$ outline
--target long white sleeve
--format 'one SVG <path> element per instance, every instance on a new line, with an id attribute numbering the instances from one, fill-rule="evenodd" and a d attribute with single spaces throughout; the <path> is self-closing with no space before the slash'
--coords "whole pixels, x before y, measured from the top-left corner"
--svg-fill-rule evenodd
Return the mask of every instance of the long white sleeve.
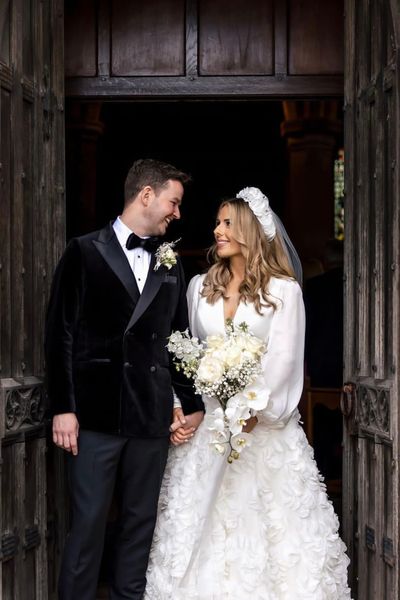
<path id="1" fill-rule="evenodd" d="M 199 337 L 199 332 L 197 331 L 196 318 L 198 309 L 199 301 L 201 297 L 201 290 L 204 278 L 204 275 L 196 275 L 190 280 L 187 291 L 188 314 L 189 318 L 189 325 L 192 336 Z"/>
<path id="2" fill-rule="evenodd" d="M 274 280 L 278 282 L 273 291 L 274 298 L 279 298 L 278 305 L 273 317 L 267 345 L 267 351 L 263 359 L 263 372 L 266 384 L 266 392 L 269 397 L 268 406 L 257 414 L 259 421 L 274 427 L 283 426 L 296 408 L 300 399 L 303 387 L 304 371 L 304 354 L 305 314 L 301 288 L 295 281 L 281 280 Z"/>

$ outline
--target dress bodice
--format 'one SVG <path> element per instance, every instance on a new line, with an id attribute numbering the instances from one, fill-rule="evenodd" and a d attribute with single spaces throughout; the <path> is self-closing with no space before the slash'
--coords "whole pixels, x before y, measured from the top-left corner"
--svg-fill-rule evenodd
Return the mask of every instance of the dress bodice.
<path id="1" fill-rule="evenodd" d="M 252 303 L 240 302 L 233 321 L 236 326 L 245 321 L 253 334 L 265 341 L 267 349 L 262 361 L 263 373 L 265 381 L 265 393 L 268 400 L 268 407 L 258 416 L 271 426 L 283 425 L 296 409 L 302 393 L 304 364 L 303 365 L 305 324 L 304 307 L 301 288 L 295 280 L 271 278 L 269 284 L 269 294 L 275 306 L 264 306 L 259 314 Z M 191 280 L 188 289 L 189 320 L 192 334 L 203 341 L 208 335 L 223 334 L 225 330 L 224 309 L 222 297 L 211 305 L 201 294 L 205 275 L 197 275 Z"/>
<path id="2" fill-rule="evenodd" d="M 191 329 L 199 339 L 203 340 L 209 335 L 223 334 L 225 330 L 224 309 L 224 305 L 223 298 L 218 299 L 214 305 L 207 302 L 206 298 L 201 296 L 201 290 L 203 285 L 204 277 L 199 275 L 193 281 L 189 289 L 193 293 L 192 300 L 188 300 L 195 310 L 191 310 Z M 236 325 L 246 322 L 251 332 L 267 342 L 274 311 L 273 307 L 263 307 L 260 315 L 252 303 L 248 303 L 240 302 L 232 322 Z"/>

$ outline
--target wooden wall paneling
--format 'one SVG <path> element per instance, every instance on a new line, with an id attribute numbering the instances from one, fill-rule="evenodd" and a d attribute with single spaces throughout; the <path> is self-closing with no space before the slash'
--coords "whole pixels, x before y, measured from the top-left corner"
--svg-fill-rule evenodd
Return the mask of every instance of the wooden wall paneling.
<path id="1" fill-rule="evenodd" d="M 110 63 L 111 53 L 111 6 L 109 0 L 99 0 L 98 5 L 98 77 L 109 77 L 111 65 Z"/>
<path id="2" fill-rule="evenodd" d="M 2 485 L 1 493 L 2 499 L 1 526 L 2 554 L 1 570 L 2 574 L 2 600 L 12 600 L 17 597 L 15 588 L 16 584 L 15 579 L 15 558 L 18 552 L 19 542 L 14 503 L 16 474 L 14 452 L 14 448 L 11 444 L 2 447 L 2 479 L 7 481 L 7 486 Z"/>
<path id="3" fill-rule="evenodd" d="M 387 214 L 386 229 L 384 233 L 387 240 L 391 240 L 391 244 L 387 244 L 387 281 L 386 296 L 388 305 L 387 310 L 388 343 L 385 348 L 387 353 L 388 376 L 392 377 L 398 372 L 399 340 L 397 329 L 392 327 L 392 323 L 399 323 L 398 303 L 399 277 L 399 266 L 398 262 L 400 239 L 399 240 L 400 209 L 398 200 L 400 196 L 399 173 L 399 161 L 400 157 L 398 129 L 399 125 L 400 98 L 399 81 L 399 54 L 396 48 L 394 27 L 390 15 L 386 15 L 387 27 L 386 38 L 390 40 L 387 50 L 383 84 L 385 113 L 384 115 L 385 131 L 384 153 L 386 158 L 385 173 L 385 183 Z M 393 409 L 397 415 L 398 407 L 394 405 Z M 385 9 L 390 12 L 388 5 Z"/>
<path id="4" fill-rule="evenodd" d="M 41 19 L 42 25 L 40 34 L 42 56 L 37 65 L 38 73 L 38 80 L 40 84 L 40 102 L 38 102 L 36 139 L 39 152 L 36 164 L 40 192 L 38 210 L 35 214 L 35 232 L 36 238 L 35 253 L 37 257 L 41 257 L 41 269 L 36 270 L 36 281 L 38 297 L 41 303 L 40 311 L 46 305 L 56 259 L 56 252 L 54 248 L 56 242 L 57 230 L 55 219 L 53 180 L 52 147 L 53 143 L 51 126 L 52 120 L 52 107 L 53 97 L 51 91 L 51 52 L 50 41 L 44 32 L 51 30 L 52 25 L 50 5 L 43 5 Z M 37 364 L 39 373 L 45 371 L 43 343 L 39 351 Z M 37 337 L 41 336 L 40 332 L 44 330 L 44 311 L 39 318 L 37 333 Z"/>
<path id="5" fill-rule="evenodd" d="M 371 308 L 370 291 L 371 256 L 372 246 L 371 234 L 373 230 L 371 226 L 371 204 L 370 197 L 371 181 L 370 148 L 371 112 L 369 103 L 364 93 L 360 93 L 358 99 L 358 105 L 356 126 L 357 132 L 357 194 L 358 198 L 357 215 L 358 224 L 357 228 L 359 237 L 357 253 L 358 283 L 358 313 L 359 317 L 358 340 L 358 357 L 357 368 L 359 376 L 366 376 L 370 375 L 371 355 L 371 332 L 370 327 L 371 323 L 370 312 Z M 370 58 L 369 33 L 370 27 L 369 14 L 365 4 L 369 0 L 363 0 L 358 4 L 359 18 L 361 28 L 360 52 L 357 67 L 361 89 L 366 89 L 370 79 Z"/>
<path id="6" fill-rule="evenodd" d="M 55 596 L 56 590 L 48 590 L 47 563 L 47 527 L 46 446 L 44 422 L 43 357 L 43 324 L 51 274 L 64 246 L 65 235 L 63 113 L 63 0 L 47 2 L 15 0 L 11 5 L 11 25 L 10 68 L 2 62 L 0 66 L 0 135 L 0 177 L 2 209 L 0 219 L 1 230 L 0 243 L 0 366 L 0 438 L 2 469 L 0 473 L 1 503 L 0 518 L 1 524 L 0 587 L 2 600 L 46 600 Z M 57 501 L 53 504 L 62 511 L 57 523 L 60 533 L 53 561 L 57 566 L 64 534 L 66 483 L 54 492 Z M 59 479 L 65 479 L 62 463 L 57 466 Z M 31 53 L 29 60 L 23 56 L 27 52 Z"/>
<path id="7" fill-rule="evenodd" d="M 67 0 L 65 4 L 65 72 L 66 76 L 73 75 L 87 77 L 97 75 L 97 4 L 96 0 Z"/>
<path id="8" fill-rule="evenodd" d="M 376 552 L 374 555 L 374 565 L 373 572 L 374 581 L 371 587 L 371 598 L 384 598 L 385 564 L 382 558 L 382 539 L 383 541 L 384 508 L 385 504 L 384 499 L 385 488 L 384 487 L 384 469 L 385 465 L 384 458 L 384 444 L 382 440 L 378 442 L 372 441 L 371 446 L 373 445 L 372 455 L 373 473 L 374 479 L 371 480 L 375 488 L 371 496 L 374 496 L 374 506 L 373 521 L 375 525 L 376 532 L 377 546 Z"/>
<path id="9" fill-rule="evenodd" d="M 66 54 L 67 96 L 91 99 L 105 98 L 128 99 L 132 98 L 207 97 L 308 97 L 341 96 L 343 92 L 342 7 L 340 0 L 328 0 L 327 14 L 311 0 L 270 0 L 263 2 L 256 0 L 222 0 L 217 3 L 210 0 L 156 0 L 131 3 L 126 0 L 98 0 L 95 11 L 92 2 L 67 2 Z M 288 70 L 288 24 L 293 6 L 296 14 L 310 13 L 314 15 L 311 25 L 305 17 L 296 30 L 299 37 L 300 51 L 309 42 L 303 62 L 307 67 L 297 66 L 293 78 Z M 85 53 L 80 32 L 83 21 L 81 13 L 90 21 L 90 35 L 83 41 L 89 48 Z M 98 52 L 96 73 L 95 41 L 96 19 Z M 82 66 L 82 56 L 90 62 L 90 69 Z M 332 23 L 332 11 L 339 17 Z M 299 56 L 297 49 L 292 49 L 292 56 Z M 308 34 L 303 41 L 303 30 Z M 329 35 L 336 41 L 332 45 Z M 326 45 L 321 49 L 321 43 L 327 41 Z"/>
<path id="10" fill-rule="evenodd" d="M 198 54 L 198 4 L 197 0 L 186 0 L 186 35 L 185 58 L 186 63 L 185 68 L 186 77 L 193 79 L 199 75 Z"/>
<path id="11" fill-rule="evenodd" d="M 10 0 L 3 0 L 0 4 L 0 60 L 9 66 L 10 60 Z"/>
<path id="12" fill-rule="evenodd" d="M 112 100 L 153 99 L 170 99 L 174 97 L 194 99 L 209 98 L 261 98 L 266 99 L 309 98 L 343 97 L 343 76 L 298 76 L 285 78 L 272 76 L 233 76 L 173 77 L 126 77 L 94 78 L 71 77 L 66 82 L 66 97 L 97 101 Z"/>
<path id="13" fill-rule="evenodd" d="M 287 0 L 275 0 L 274 5 L 274 41 L 275 59 L 274 72 L 276 77 L 281 78 L 287 76 L 288 68 L 288 47 L 287 6 Z"/>
<path id="14" fill-rule="evenodd" d="M 400 595 L 400 569 L 399 565 L 400 549 L 400 484 L 399 462 L 400 450 L 400 413 L 399 409 L 400 387 L 399 365 L 400 347 L 400 203 L 400 138 L 399 134 L 400 118 L 400 7 L 397 1 L 392 0 L 385 2 L 387 13 L 386 20 L 389 26 L 387 30 L 393 32 L 391 57 L 386 66 L 385 73 L 392 83 L 387 95 L 389 108 L 389 125 L 387 134 L 392 148 L 387 163 L 387 176 L 390 183 L 390 220 L 388 224 L 389 230 L 386 238 L 389 242 L 391 258 L 388 268 L 390 269 L 392 319 L 389 325 L 392 331 L 392 347 L 389 371 L 393 389 L 392 402 L 390 407 L 393 444 L 392 476 L 393 480 L 393 508 L 392 512 L 393 530 L 392 539 L 394 560 L 391 566 L 393 583 L 391 600 L 395 600 Z"/>
<path id="15" fill-rule="evenodd" d="M 0 306 L 1 314 L 11 315 L 11 279 L 9 266 L 11 259 L 10 253 L 11 249 L 11 165 L 10 161 L 11 153 L 11 99 L 9 91 L 2 88 L 0 98 L 0 133 L 1 137 L 0 152 L 0 183 L 1 201 L 0 224 L 1 229 L 0 244 Z M 11 318 L 1 318 L 0 323 L 0 369 L 1 377 L 8 377 L 11 373 Z"/>
<path id="16" fill-rule="evenodd" d="M 14 574 L 15 580 L 15 600 L 28 600 L 28 593 L 30 594 L 26 572 L 26 563 L 24 553 L 25 511 L 26 494 L 25 483 L 25 442 L 12 443 L 14 456 L 15 480 L 15 486 L 12 490 L 13 495 L 12 500 L 15 505 L 15 521 L 18 534 L 19 544 L 19 551 L 15 558 L 15 570 Z"/>
<path id="17" fill-rule="evenodd" d="M 33 243 L 31 248 L 32 256 L 32 296 L 35 300 L 32 310 L 32 343 L 33 356 L 32 373 L 42 378 L 44 371 L 43 339 L 45 312 L 48 295 L 49 269 L 47 246 L 52 228 L 46 225 L 49 212 L 49 199 L 46 182 L 49 163 L 45 162 L 44 108 L 49 108 L 49 96 L 44 87 L 45 62 L 48 65 L 49 55 L 49 43 L 45 44 L 44 40 L 45 32 L 49 31 L 50 22 L 45 18 L 49 11 L 48 5 L 37 2 L 34 23 L 34 78 L 38 87 L 33 109 L 32 151 L 34 159 L 32 163 L 32 201 L 34 208 L 31 221 Z M 47 444 L 44 427 L 39 438 L 31 441 L 26 468 L 26 476 L 29 481 L 31 493 L 35 493 L 35 502 L 27 516 L 27 522 L 31 559 L 35 573 L 35 600 L 49 600 L 53 591 L 48 585 L 47 508 L 48 487 L 47 482 Z M 38 403 L 43 405 L 44 393 Z M 54 35 L 59 36 L 61 31 L 55 30 Z"/>
<path id="18" fill-rule="evenodd" d="M 395 221 L 396 193 L 395 185 L 396 169 L 396 134 L 395 129 L 396 125 L 396 90 L 393 84 L 392 72 L 389 70 L 390 76 L 387 81 L 383 83 L 384 91 L 383 95 L 384 137 L 382 153 L 385 157 L 384 184 L 386 203 L 386 218 L 382 235 L 388 240 L 392 240 L 392 244 L 388 243 L 386 248 L 385 275 L 385 288 L 384 292 L 386 301 L 385 320 L 385 329 L 386 343 L 384 347 L 386 370 L 386 377 L 391 378 L 396 371 L 396 366 L 398 351 L 396 347 L 396 335 L 391 324 L 394 319 L 395 294 L 396 260 L 396 245 L 398 241 L 397 236 L 392 235 L 392 226 Z"/>
<path id="19" fill-rule="evenodd" d="M 23 250 L 24 213 L 23 200 L 23 141 L 24 137 L 23 124 L 22 53 L 23 49 L 22 30 L 22 17 L 23 9 L 22 0 L 14 0 L 12 13 L 11 30 L 11 51 L 13 68 L 14 86 L 11 107 L 11 154 L 12 158 L 11 211 L 11 262 L 10 266 L 11 272 L 11 297 L 12 301 L 10 317 L 12 332 L 12 375 L 21 378 L 24 374 L 24 336 L 23 331 L 24 315 Z"/>
<path id="20" fill-rule="evenodd" d="M 344 115 L 345 180 L 345 236 L 346 242 L 344 248 L 345 253 L 344 286 L 344 382 L 348 381 L 351 375 L 355 370 L 356 328 L 346 328 L 345 323 L 354 323 L 357 313 L 354 290 L 357 282 L 354 256 L 355 240 L 357 235 L 355 215 L 356 191 L 355 181 L 356 165 L 356 140 L 355 136 L 356 104 L 355 88 L 356 68 L 356 46 L 354 33 L 356 14 L 354 2 L 347 0 L 345 14 L 345 60 Z M 343 420 L 343 492 L 342 497 L 343 507 L 342 528 L 347 549 L 350 560 L 349 573 L 349 582 L 352 589 L 356 588 L 357 539 L 355 535 L 356 531 L 357 499 L 356 490 L 358 457 L 354 423 L 352 416 L 355 407 L 350 405 L 349 416 Z M 349 401 L 355 405 L 355 400 L 352 394 L 343 394 L 342 403 Z"/>
<path id="21" fill-rule="evenodd" d="M 395 538 L 395 533 L 393 530 L 393 520 L 392 518 L 394 506 L 393 501 L 394 496 L 393 483 L 394 470 L 393 451 L 392 446 L 384 444 L 384 465 L 383 469 L 384 479 L 384 498 L 383 517 L 384 521 L 383 526 L 383 555 L 385 574 L 384 576 L 385 584 L 383 592 L 383 597 L 389 600 L 396 600 L 394 596 L 394 575 L 393 564 L 395 559 L 395 549 L 393 546 L 393 541 Z"/>
<path id="22" fill-rule="evenodd" d="M 25 478 L 26 485 L 24 542 L 25 548 L 25 560 L 29 562 L 27 579 L 30 583 L 30 588 L 35 590 L 35 600 L 47 600 L 47 563 L 46 540 L 47 527 L 46 516 L 46 459 L 45 455 L 46 447 L 46 439 L 42 437 L 26 439 Z"/>
<path id="23" fill-rule="evenodd" d="M 383 67 L 384 61 L 382 32 L 385 22 L 381 13 L 381 6 L 377 2 L 370 6 L 372 12 L 371 21 L 371 84 L 372 88 L 371 95 L 372 124 L 371 133 L 371 151 L 373 164 L 372 168 L 373 178 L 372 192 L 375 215 L 375 263 L 373 267 L 374 281 L 374 298 L 373 325 L 372 370 L 376 379 L 385 379 L 386 373 L 385 348 L 389 341 L 387 337 L 385 296 L 386 288 L 386 275 L 385 266 L 387 262 L 387 246 L 381 242 L 385 235 L 387 214 L 386 208 L 385 173 L 386 162 L 384 138 L 385 119 L 383 89 Z"/>
<path id="24" fill-rule="evenodd" d="M 37 583 L 38 575 L 41 571 L 40 564 L 37 572 L 35 556 L 38 538 L 38 531 L 36 523 L 37 504 L 40 497 L 40 491 L 36 485 L 36 471 L 42 467 L 38 464 L 37 457 L 37 439 L 31 439 L 27 438 L 25 442 L 24 473 L 25 477 L 24 518 L 23 540 L 25 571 L 25 581 L 37 598 Z"/>
<path id="25" fill-rule="evenodd" d="M 358 514 L 366 514 L 368 505 L 369 491 L 368 469 L 367 462 L 367 450 L 368 446 L 367 439 L 363 436 L 358 436 L 357 441 L 357 464 L 356 482 L 358 497 Z M 358 539 L 357 555 L 358 561 L 357 568 L 357 576 L 359 580 L 358 593 L 357 599 L 369 600 L 368 593 L 368 555 L 365 541 L 367 533 L 364 522 L 357 522 L 357 530 L 356 535 Z"/>
<path id="26" fill-rule="evenodd" d="M 8 560 L 10 563 L 5 573 L 3 570 L 3 588 L 9 583 L 9 591 L 6 587 L 6 593 L 2 600 L 28 600 L 27 595 L 27 583 L 25 577 L 25 567 L 22 549 L 24 537 L 24 508 L 25 492 L 24 469 L 24 455 L 25 449 L 23 443 L 7 443 L 3 449 L 4 462 L 7 463 L 8 467 L 6 476 L 8 485 L 4 486 L 6 492 L 3 498 L 3 508 L 7 517 L 3 531 L 3 538 L 7 539 L 9 556 Z M 7 575 L 13 581 L 7 582 Z"/>
<path id="27" fill-rule="evenodd" d="M 33 121 L 34 125 L 32 139 L 32 154 L 34 158 L 32 162 L 32 203 L 34 208 L 32 212 L 32 238 L 34 242 L 32 246 L 32 295 L 34 299 L 32 322 L 33 356 L 32 373 L 40 374 L 44 373 L 43 342 L 42 332 L 44 331 L 45 301 L 47 294 L 43 284 L 46 278 L 45 243 L 45 208 L 47 204 L 44 197 L 45 185 L 44 165 L 43 120 L 43 100 L 44 96 L 43 61 L 44 44 L 43 39 L 43 3 L 39 3 L 36 8 L 33 32 L 33 49 L 34 79 L 37 84 L 37 93 L 33 107 Z"/>
<path id="28" fill-rule="evenodd" d="M 51 195 L 54 200 L 53 204 L 54 210 L 50 231 L 54 232 L 52 260 L 50 264 L 54 268 L 58 262 L 65 246 L 65 144 L 64 101 L 65 97 L 64 90 L 64 83 L 63 22 L 64 18 L 63 11 L 64 2 L 60 0 L 53 0 L 53 8 L 51 12 L 51 29 L 57 37 L 58 43 L 52 46 L 50 55 L 51 59 L 51 70 L 50 74 L 51 92 L 52 125 L 50 133 L 51 137 L 51 162 L 52 168 Z"/>
<path id="29" fill-rule="evenodd" d="M 23 359 L 24 365 L 23 370 L 25 376 L 34 374 L 33 367 L 34 362 L 33 353 L 34 340 L 33 331 L 34 314 L 33 277 L 33 272 L 36 267 L 33 261 L 33 235 L 34 189 L 32 158 L 32 148 L 34 139 L 33 120 L 33 106 L 31 101 L 23 101 L 23 129 L 24 133 L 22 178 L 23 186 L 23 229 L 21 232 L 23 239 L 23 276 L 24 298 L 24 313 L 23 334 L 24 346 Z"/>
<path id="30" fill-rule="evenodd" d="M 48 219 L 45 233 L 47 240 L 47 256 L 46 269 L 48 273 L 46 280 L 46 305 L 53 272 L 60 258 L 65 246 L 65 233 L 66 229 L 65 216 L 65 151 L 64 142 L 65 138 L 64 111 L 64 75 L 63 66 L 64 62 L 63 45 L 63 0 L 52 0 L 51 10 L 46 16 L 49 20 L 49 28 L 44 27 L 44 32 L 51 30 L 58 42 L 49 49 L 50 68 L 49 73 L 49 90 L 51 101 L 51 128 L 45 128 L 44 134 L 46 145 L 45 167 L 46 183 L 48 187 L 47 204 L 50 198 L 50 208 L 43 207 Z M 54 523 L 54 540 L 51 548 L 54 554 L 49 558 L 57 574 L 59 571 L 61 555 L 67 533 L 68 519 L 68 495 L 65 465 L 65 453 L 57 452 L 49 436 L 47 476 L 54 484 L 52 494 L 47 500 L 47 517 L 49 521 Z M 54 578 L 49 572 L 49 596 L 56 598 L 56 591 Z M 46 168 L 50 163 L 51 171 Z"/>
<path id="31" fill-rule="evenodd" d="M 201 75 L 271 75 L 274 71 L 274 37 L 273 4 L 272 0 L 261 2 L 257 0 L 220 0 L 218 3 L 212 0 L 199 0 L 199 66 Z"/>
<path id="32" fill-rule="evenodd" d="M 344 487 L 354 491 L 345 493 L 343 529 L 351 552 L 353 595 L 359 600 L 397 600 L 399 591 L 399 527 L 399 482 L 398 463 L 399 441 L 399 389 L 398 364 L 400 324 L 399 277 L 399 180 L 397 168 L 400 153 L 398 129 L 399 116 L 399 60 L 395 51 L 399 46 L 399 40 L 389 32 L 397 27 L 400 19 L 398 7 L 389 0 L 378 2 L 346 0 L 346 60 L 345 80 L 346 136 L 345 141 L 346 213 L 345 217 L 347 246 L 345 268 L 347 274 L 345 304 L 345 330 L 350 329 L 351 335 L 345 335 L 345 380 L 353 382 L 356 392 L 354 398 L 355 412 L 345 413 L 344 466 Z M 355 439 L 358 453 L 349 455 Z M 388 37 L 393 38 L 389 47 L 385 41 Z M 354 353 L 353 333 L 357 335 Z M 356 272 L 352 270 L 356 254 Z M 348 189 L 354 197 L 349 199 Z M 350 107 L 353 101 L 356 111 Z"/>
<path id="33" fill-rule="evenodd" d="M 23 61 L 22 72 L 25 77 L 32 77 L 33 73 L 33 22 L 32 13 L 35 3 L 33 0 L 29 0 L 24 3 L 22 15 L 22 36 L 23 46 L 22 50 L 23 54 Z"/>
<path id="34" fill-rule="evenodd" d="M 185 0 L 160 0 L 152 2 L 141 0 L 133 3 L 126 0 L 114 0 L 112 7 L 111 38 L 112 42 L 112 66 L 111 71 L 114 76 L 144 75 L 149 76 L 173 76 L 184 75 L 185 67 Z"/>
<path id="35" fill-rule="evenodd" d="M 290 75 L 305 74 L 335 74 L 343 72 L 343 4 L 337 0 L 300 0 L 289 0 L 289 17 L 288 21 L 289 35 L 289 71 Z"/>

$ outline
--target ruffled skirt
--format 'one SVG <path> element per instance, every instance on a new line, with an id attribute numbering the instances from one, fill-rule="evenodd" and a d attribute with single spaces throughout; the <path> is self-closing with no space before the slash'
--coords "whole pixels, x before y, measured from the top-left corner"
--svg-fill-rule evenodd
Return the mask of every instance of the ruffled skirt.
<path id="1" fill-rule="evenodd" d="M 313 451 L 307 441 L 297 413 L 282 429 L 270 429 L 260 422 L 253 431 L 251 446 L 245 448 L 239 459 L 230 464 L 210 446 L 211 434 L 203 424 L 189 443 L 171 449 L 160 498 L 159 514 L 150 559 L 147 577 L 146 600 L 268 600 L 350 600 L 350 591 L 347 584 L 348 558 L 338 532 L 338 521 L 313 457 Z"/>

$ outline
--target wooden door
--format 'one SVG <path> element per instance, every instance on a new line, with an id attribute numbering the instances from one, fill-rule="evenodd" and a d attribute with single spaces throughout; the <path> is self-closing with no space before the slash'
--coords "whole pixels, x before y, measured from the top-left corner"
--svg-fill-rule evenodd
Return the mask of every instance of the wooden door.
<path id="1" fill-rule="evenodd" d="M 399 312 L 400 306 L 399 283 L 399 211 L 400 207 L 399 188 L 399 62 L 400 4 L 393 0 L 346 0 L 345 15 L 346 30 L 345 101 L 345 239 L 346 243 L 345 272 L 345 381 L 349 382 L 341 406 L 345 416 L 344 464 L 344 515 L 343 528 L 351 559 L 351 574 L 354 596 L 360 600 L 396 600 L 399 596 L 399 344 Z"/>
<path id="2" fill-rule="evenodd" d="M 63 27 L 63 2 L 59 0 L 2 0 L 0 4 L 0 298 L 0 435 L 1 451 L 0 496 L 0 597 L 4 600 L 37 600 L 51 598 L 54 591 L 53 567 L 57 550 L 57 540 L 53 532 L 62 527 L 54 527 L 54 492 L 49 488 L 46 463 L 45 395 L 43 385 L 44 360 L 42 347 L 45 309 L 52 272 L 64 244 L 64 220 Z"/>

